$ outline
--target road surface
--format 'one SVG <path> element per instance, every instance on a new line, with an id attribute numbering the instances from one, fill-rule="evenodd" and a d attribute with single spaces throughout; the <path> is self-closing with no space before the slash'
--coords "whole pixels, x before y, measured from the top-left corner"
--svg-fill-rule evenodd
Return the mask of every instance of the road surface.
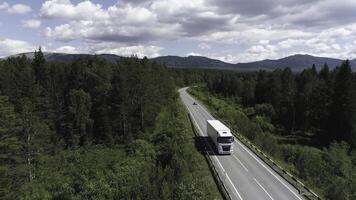
<path id="1" fill-rule="evenodd" d="M 234 153 L 230 155 L 224 156 L 210 154 L 212 160 L 232 199 L 245 200 L 300 200 L 304 199 L 295 188 L 273 170 L 244 145 L 239 141 L 236 138 L 234 144 Z M 201 135 L 207 137 L 206 130 L 206 120 L 215 119 L 207 110 L 204 106 L 199 103 L 195 105 L 192 104 L 197 101 L 187 93 L 187 87 L 179 89 L 180 96 L 192 118 L 194 124 L 196 124 Z"/>

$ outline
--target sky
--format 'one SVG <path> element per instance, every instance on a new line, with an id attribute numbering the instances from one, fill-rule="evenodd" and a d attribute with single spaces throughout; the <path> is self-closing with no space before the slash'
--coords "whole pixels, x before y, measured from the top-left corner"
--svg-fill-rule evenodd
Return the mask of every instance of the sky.
<path id="1" fill-rule="evenodd" d="M 204 56 L 232 63 L 248 62 L 266 59 L 276 59 L 295 54 L 306 54 L 343 59 L 356 59 L 356 0 L 350 0 L 100 0 L 49 0 L 45 1 L 37 0 L 0 0 L 0 58 L 15 54 L 33 51 L 41 46 L 44 51 L 63 53 L 85 53 L 96 54 L 107 53 L 125 56 L 152 57 L 168 55 L 189 56 L 189 55 Z"/>

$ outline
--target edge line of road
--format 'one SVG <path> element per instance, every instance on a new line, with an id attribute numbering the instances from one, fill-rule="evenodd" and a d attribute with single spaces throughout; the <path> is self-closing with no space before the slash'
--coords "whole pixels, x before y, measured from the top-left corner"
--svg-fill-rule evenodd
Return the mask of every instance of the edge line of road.
<path id="1" fill-rule="evenodd" d="M 246 148 L 239 140 L 236 140 L 239 145 L 249 154 L 264 168 L 275 178 L 284 186 L 294 195 L 300 200 L 304 200 L 302 199 L 289 187 L 279 178 L 267 167 L 258 159 L 257 159 L 255 155 L 254 155 L 248 150 Z"/>
<path id="2" fill-rule="evenodd" d="M 241 200 L 243 200 L 243 199 L 235 186 L 232 182 L 230 178 L 226 172 L 222 165 L 218 159 L 219 158 L 213 157 L 217 162 L 222 170 L 222 172 L 226 177 L 229 181 L 231 185 L 235 191 L 235 192 Z M 187 109 L 190 116 L 192 116 L 191 118 L 193 122 L 195 127 L 198 128 L 199 131 L 201 136 L 205 136 L 203 134 L 203 132 L 197 123 L 192 114 L 189 108 L 189 106 L 186 106 Z M 211 148 L 212 150 L 212 148 L 209 143 L 210 150 Z M 208 156 L 210 160 L 210 156 L 208 154 Z M 219 177 L 219 174 L 218 175 Z"/>
<path id="3" fill-rule="evenodd" d="M 253 178 L 253 180 L 257 183 L 259 187 L 261 187 L 264 192 L 268 195 L 271 200 L 274 200 L 272 197 L 266 190 L 259 182 L 259 180 L 258 182 L 256 178 Z"/>
<path id="4" fill-rule="evenodd" d="M 249 154 L 264 168 L 275 178 L 284 186 L 294 195 L 300 200 L 303 200 L 288 186 L 279 178 L 269 169 L 254 156 L 251 152 L 246 149 L 247 147 L 240 142 L 238 138 L 236 141 L 248 154 Z M 184 90 L 191 99 L 191 100 L 195 101 L 199 101 L 198 106 L 201 107 L 203 111 L 213 118 L 214 118 L 202 105 L 202 104 L 199 100 L 195 99 L 187 92 L 187 88 L 189 88 L 190 87 L 186 87 Z M 282 176 L 283 180 L 286 180 L 283 178 Z"/>
<path id="5" fill-rule="evenodd" d="M 240 159 L 234 155 L 233 156 L 240 164 L 245 170 L 247 173 L 249 171 L 246 166 L 242 163 Z"/>

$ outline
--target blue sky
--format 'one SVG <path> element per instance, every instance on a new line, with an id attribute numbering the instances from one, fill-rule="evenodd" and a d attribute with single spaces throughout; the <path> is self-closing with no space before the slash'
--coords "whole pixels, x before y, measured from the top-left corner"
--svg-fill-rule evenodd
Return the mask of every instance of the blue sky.
<path id="1" fill-rule="evenodd" d="M 200 55 L 218 59 L 233 63 L 279 58 L 294 54 L 307 54 L 345 59 L 356 59 L 356 0 L 275 0 L 271 1 L 263 0 L 113 0 L 100 1 L 96 0 L 89 1 L 79 0 L 50 0 L 46 1 L 34 0 L 9 0 L 5 1 L 0 0 L 0 57 L 31 51 L 40 46 L 46 51 L 68 53 L 109 53 L 127 56 L 133 55 L 153 57 L 165 55 L 177 55 L 181 56 Z"/>

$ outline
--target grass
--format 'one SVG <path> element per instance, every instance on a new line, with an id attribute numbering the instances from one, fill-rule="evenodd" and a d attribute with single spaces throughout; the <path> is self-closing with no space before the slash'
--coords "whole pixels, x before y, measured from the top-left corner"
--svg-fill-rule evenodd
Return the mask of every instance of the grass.
<path id="1" fill-rule="evenodd" d="M 178 102 L 179 112 L 179 118 L 183 119 L 184 125 L 184 130 L 186 130 L 189 135 L 189 138 L 188 145 L 191 150 L 192 156 L 195 162 L 194 161 L 195 168 L 198 174 L 194 175 L 197 177 L 201 177 L 200 178 L 205 180 L 199 182 L 210 186 L 211 190 L 210 192 L 215 198 L 213 199 L 223 199 L 223 198 L 219 191 L 217 184 L 214 179 L 213 176 L 212 172 L 210 170 L 208 163 L 204 157 L 197 149 L 195 146 L 195 139 L 194 141 L 195 134 L 188 115 L 186 110 L 182 102 Z M 201 187 L 203 187 L 202 184 Z"/>
<path id="2" fill-rule="evenodd" d="M 237 130 L 240 134 L 247 138 L 271 158 L 280 166 L 293 174 L 298 174 L 299 172 L 294 163 L 288 162 L 290 154 L 295 155 L 289 152 L 292 149 L 299 149 L 310 148 L 317 149 L 309 146 L 311 142 L 311 136 L 307 135 L 303 136 L 289 135 L 282 135 L 278 133 L 265 131 L 254 120 L 249 118 L 245 110 L 238 102 L 230 98 L 224 98 L 210 94 L 204 87 L 188 88 L 188 92 L 202 102 L 210 112 L 221 120 L 228 123 L 233 130 Z M 320 192 L 319 188 L 313 186 L 312 189 Z M 300 180 L 304 179 L 298 178 Z M 268 160 L 264 162 L 268 162 Z"/>

